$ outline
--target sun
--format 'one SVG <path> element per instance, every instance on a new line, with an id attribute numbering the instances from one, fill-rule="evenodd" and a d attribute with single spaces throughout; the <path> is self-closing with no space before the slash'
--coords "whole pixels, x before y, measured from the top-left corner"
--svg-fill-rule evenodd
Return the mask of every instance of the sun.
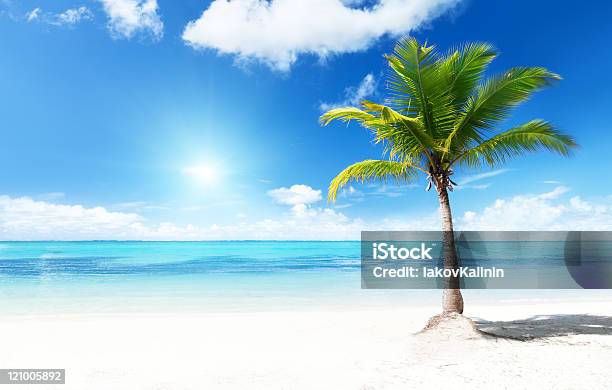
<path id="1" fill-rule="evenodd" d="M 214 166 L 210 165 L 196 165 L 183 168 L 183 174 L 187 175 L 191 177 L 200 183 L 207 184 L 211 184 L 217 181 L 219 177 L 218 170 Z"/>

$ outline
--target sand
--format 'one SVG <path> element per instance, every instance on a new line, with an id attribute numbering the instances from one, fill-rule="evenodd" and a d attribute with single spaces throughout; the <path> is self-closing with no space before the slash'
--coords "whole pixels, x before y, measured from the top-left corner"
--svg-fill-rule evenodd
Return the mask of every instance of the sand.
<path id="1" fill-rule="evenodd" d="M 610 388 L 612 381 L 612 300 L 549 303 L 507 302 L 496 305 L 467 304 L 467 313 L 487 333 L 511 337 L 475 337 L 461 326 L 437 333 L 418 334 L 430 317 L 438 312 L 438 307 L 406 307 L 399 304 L 380 308 L 332 307 L 247 312 L 183 312 L 176 310 L 134 314 L 123 313 L 47 315 L 41 316 L 5 316 L 0 319 L 0 368 L 66 368 L 67 385 L 29 386 L 34 389 L 199 389 L 413 389 L 417 388 L 490 389 L 597 389 Z"/>

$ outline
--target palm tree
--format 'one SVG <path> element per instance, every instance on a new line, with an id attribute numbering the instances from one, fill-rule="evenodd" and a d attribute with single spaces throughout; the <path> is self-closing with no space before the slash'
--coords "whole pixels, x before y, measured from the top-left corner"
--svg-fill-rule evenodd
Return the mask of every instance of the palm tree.
<path id="1" fill-rule="evenodd" d="M 397 42 L 393 54 L 385 56 L 390 68 L 388 83 L 390 94 L 385 106 L 366 101 L 361 103 L 362 108 L 348 107 L 333 109 L 320 116 L 324 126 L 337 119 L 346 122 L 354 120 L 372 132 L 375 142 L 384 145 L 384 159 L 358 162 L 346 168 L 331 181 L 328 192 L 328 201 L 335 201 L 338 191 L 352 181 L 385 181 L 390 179 L 402 183 L 414 181 L 421 172 L 428 178 L 427 190 L 435 186 L 439 200 L 444 238 L 444 267 L 453 269 L 459 266 L 455 247 L 449 193 L 456 184 L 451 178 L 456 167 L 470 168 L 493 167 L 510 159 L 544 149 L 567 157 L 577 145 L 573 138 L 559 131 L 546 121 L 537 119 L 502 132 L 496 131 L 498 125 L 508 117 L 512 108 L 525 101 L 534 92 L 561 78 L 543 67 L 514 67 L 497 76 L 484 79 L 485 70 L 498 53 L 488 43 L 469 43 L 444 53 L 437 52 L 434 46 L 419 43 L 416 39 L 408 37 Z M 449 278 L 445 281 L 443 295 L 443 313 L 463 313 L 463 302 L 458 278 Z"/>

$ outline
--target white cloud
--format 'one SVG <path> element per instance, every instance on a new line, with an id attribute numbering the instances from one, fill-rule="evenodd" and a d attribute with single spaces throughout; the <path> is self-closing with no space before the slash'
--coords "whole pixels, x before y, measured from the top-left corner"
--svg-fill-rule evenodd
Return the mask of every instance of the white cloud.
<path id="1" fill-rule="evenodd" d="M 156 40 L 160 39 L 163 35 L 163 23 L 157 12 L 158 10 L 157 0 L 100 0 L 109 19 L 108 23 L 108 27 L 113 36 L 129 39 L 139 33 L 147 34 Z"/>
<path id="2" fill-rule="evenodd" d="M 322 199 L 322 190 L 316 190 L 309 186 L 300 184 L 296 184 L 288 188 L 282 187 L 268 191 L 267 194 L 275 200 L 279 204 L 295 206 L 300 205 L 307 205 L 318 202 Z"/>
<path id="3" fill-rule="evenodd" d="M 364 193 L 363 191 L 357 189 L 351 185 L 349 185 L 348 188 L 344 188 L 340 190 L 339 197 L 342 198 L 363 198 L 365 194 Z M 337 204 L 334 208 L 338 208 Z"/>
<path id="4" fill-rule="evenodd" d="M 31 11 L 26 14 L 26 20 L 29 22 L 36 20 L 39 18 L 41 12 L 41 8 L 37 7 Z"/>
<path id="5" fill-rule="evenodd" d="M 609 199 L 603 203 L 598 204 L 586 201 L 577 196 L 572 197 L 569 201 L 562 201 L 561 196 L 571 190 L 567 187 L 559 186 L 552 191 L 539 194 L 518 195 L 508 199 L 498 199 L 491 205 L 479 212 L 475 211 L 467 211 L 457 221 L 458 228 L 464 230 L 607 230 L 612 228 L 612 201 Z"/>
<path id="6" fill-rule="evenodd" d="M 488 188 L 492 185 L 489 183 L 485 183 L 487 184 L 482 184 L 466 185 L 462 185 L 456 188 L 459 190 L 466 189 L 470 188 L 469 189 L 483 190 Z"/>
<path id="7" fill-rule="evenodd" d="M 456 179 L 458 183 L 457 190 L 471 189 L 480 190 L 488 189 L 491 185 L 491 183 L 473 184 L 469 184 L 471 183 L 485 179 L 494 177 L 505 173 L 511 170 L 509 169 L 500 169 L 487 172 L 481 173 L 463 177 Z"/>
<path id="8" fill-rule="evenodd" d="M 570 204 L 573 209 L 580 211 L 589 212 L 593 210 L 593 206 L 588 202 L 583 201 L 579 196 L 575 196 L 570 199 Z"/>
<path id="9" fill-rule="evenodd" d="M 136 214 L 111 212 L 101 207 L 86 208 L 80 205 L 72 205 L 56 204 L 43 201 L 36 201 L 28 197 L 12 198 L 8 196 L 0 196 L 0 233 L 3 240 L 11 239 L 22 240 L 33 239 L 93 239 L 100 235 L 106 237 L 120 237 L 142 223 L 142 218 Z"/>
<path id="10" fill-rule="evenodd" d="M 332 0 L 214 0 L 197 20 L 189 22 L 183 33 L 184 41 L 197 49 L 212 49 L 221 54 L 235 55 L 239 61 L 258 60 L 278 70 L 287 71 L 301 54 L 313 54 L 323 58 L 335 54 L 361 51 L 368 48 L 375 40 L 387 34 L 395 36 L 409 32 L 456 4 L 460 0 L 378 0 L 374 6 L 366 8 L 349 7 L 363 2 Z"/>
<path id="11" fill-rule="evenodd" d="M 364 193 L 365 195 L 379 197 L 397 198 L 405 195 L 411 190 L 419 187 L 419 185 L 415 183 L 411 183 L 409 184 L 385 184 L 374 186 L 372 191 Z"/>
<path id="12" fill-rule="evenodd" d="M 5 195 L 0 197 L 0 240 L 90 240 L 94 239 L 141 240 L 202 240 L 225 239 L 338 239 L 357 238 L 364 225 L 360 219 L 351 220 L 342 214 L 330 209 L 311 209 L 306 203 L 294 204 L 289 215 L 276 219 L 265 219 L 253 222 L 244 221 L 247 215 L 239 214 L 237 223 L 226 225 L 213 224 L 208 226 L 180 225 L 168 222 L 151 223 L 137 213 L 112 212 L 103 207 L 85 207 L 81 205 L 57 204 L 44 201 L 36 201 L 29 197 L 10 197 Z M 301 201 L 310 202 L 314 197 L 307 196 Z"/>
<path id="13" fill-rule="evenodd" d="M 570 191 L 570 188 L 563 186 L 559 186 L 557 187 L 556 187 L 551 191 L 538 195 L 539 200 L 540 199 L 549 200 L 558 198 L 562 195 Z"/>
<path id="14" fill-rule="evenodd" d="M 67 24 L 72 25 L 78 23 L 83 20 L 89 20 L 93 19 L 93 13 L 86 7 L 82 6 L 78 8 L 69 9 L 61 13 L 56 15 L 56 22 L 61 25 Z"/>
<path id="15" fill-rule="evenodd" d="M 372 73 L 368 73 L 362 80 L 358 86 L 354 87 L 348 87 L 345 91 L 345 95 L 343 100 L 333 103 L 326 103 L 324 102 L 320 104 L 320 111 L 327 111 L 334 108 L 350 106 L 358 106 L 366 98 L 374 94 L 376 89 L 376 81 Z"/>
<path id="16" fill-rule="evenodd" d="M 97 239 L 130 240 L 178 240 L 253 239 L 289 239 L 306 240 L 310 239 L 329 240 L 359 239 L 361 230 L 390 229 L 411 229 L 422 230 L 427 223 L 436 228 L 437 216 L 432 213 L 431 218 L 420 219 L 407 223 L 405 219 L 392 220 L 384 219 L 370 224 L 358 218 L 354 219 L 330 208 L 315 208 L 310 205 L 320 200 L 321 192 L 308 186 L 297 185 L 274 193 L 281 203 L 290 207 L 282 217 L 248 221 L 245 214 L 236 214 L 237 220 L 229 224 L 195 225 L 191 224 L 181 225 L 169 222 L 153 223 L 135 212 L 113 212 L 103 207 L 85 207 L 81 205 L 60 204 L 44 201 L 38 201 L 28 197 L 18 197 L 0 196 L 0 240 L 88 240 Z"/>
<path id="17" fill-rule="evenodd" d="M 393 217 L 367 221 L 360 218 L 352 218 L 336 210 L 312 206 L 321 197 L 320 191 L 308 187 L 291 192 L 292 187 L 278 193 L 283 205 L 290 206 L 281 217 L 249 221 L 246 215 L 238 213 L 232 223 L 203 225 L 185 224 L 181 225 L 169 222 L 154 223 L 134 212 L 113 212 L 103 207 L 88 207 L 34 200 L 28 197 L 18 197 L 0 196 L 0 240 L 89 240 L 93 239 L 142 240 L 289 239 L 306 240 L 310 239 L 327 240 L 358 239 L 362 230 L 438 230 L 440 225 L 439 211 L 435 209 L 410 215 L 397 215 Z M 457 229 L 467 230 L 612 230 L 612 197 L 602 198 L 597 202 L 574 196 L 566 200 L 562 195 L 568 191 L 564 186 L 550 192 L 539 194 L 526 194 L 497 200 L 483 209 L 467 211 L 455 219 Z M 407 207 L 406 212 L 416 212 Z"/>
<path id="18" fill-rule="evenodd" d="M 333 207 L 335 209 L 341 209 L 348 208 L 353 206 L 353 204 L 349 203 L 345 203 L 347 204 L 334 204 Z"/>
<path id="19" fill-rule="evenodd" d="M 94 17 L 93 13 L 85 6 L 80 6 L 82 7 L 68 9 L 60 13 L 54 13 L 44 12 L 39 6 L 26 14 L 26 20 L 29 22 L 37 21 L 56 26 L 73 25 L 85 20 L 92 20 Z"/>
<path id="20" fill-rule="evenodd" d="M 464 177 L 458 179 L 458 184 L 461 186 L 480 180 L 497 176 L 505 173 L 511 170 L 507 169 L 497 169 L 499 170 L 495 170 L 491 171 Z"/>

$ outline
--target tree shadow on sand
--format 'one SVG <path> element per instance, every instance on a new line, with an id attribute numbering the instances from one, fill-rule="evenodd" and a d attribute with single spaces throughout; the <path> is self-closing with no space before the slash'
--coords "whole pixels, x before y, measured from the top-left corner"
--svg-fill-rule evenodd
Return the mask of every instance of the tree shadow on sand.
<path id="1" fill-rule="evenodd" d="M 481 319 L 474 319 L 478 329 L 482 332 L 492 336 L 525 341 L 543 338 L 559 337 L 571 335 L 612 335 L 612 317 L 607 316 L 583 315 L 557 314 L 559 315 L 538 315 L 525 319 L 509 321 L 488 321 Z"/>

